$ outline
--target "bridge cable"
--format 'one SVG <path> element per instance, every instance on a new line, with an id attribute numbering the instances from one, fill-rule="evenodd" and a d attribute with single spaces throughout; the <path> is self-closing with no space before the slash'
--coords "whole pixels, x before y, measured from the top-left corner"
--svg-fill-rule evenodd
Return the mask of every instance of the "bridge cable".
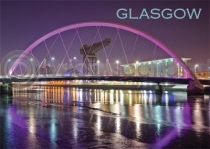
<path id="1" fill-rule="evenodd" d="M 76 31 L 74 35 L 74 36 L 67 50 L 68 50 L 68 53 L 72 45 L 74 40 L 75 40 L 76 35 Z M 69 61 L 71 65 L 72 69 L 73 67 L 74 69 L 73 64 L 71 60 L 73 59 L 69 59 Z"/>
<path id="2" fill-rule="evenodd" d="M 157 44 L 155 44 L 155 48 L 154 48 L 153 57 L 151 58 L 156 61 L 156 59 L 153 58 L 155 57 L 156 51 L 157 50 Z M 157 62 L 156 62 L 156 68 L 155 69 L 157 70 L 157 72 L 156 72 L 156 77 L 158 75 L 158 65 Z M 154 75 L 155 75 L 155 72 Z M 157 69 L 156 68 L 157 68 Z"/>
<path id="3" fill-rule="evenodd" d="M 58 69 L 56 73 L 57 75 L 60 69 L 63 64 L 63 62 L 64 62 L 66 57 L 67 56 L 70 61 L 69 53 L 68 55 L 68 50 L 67 50 L 62 37 L 60 33 L 59 34 L 60 38 L 63 46 L 66 53 L 66 55 L 65 54 L 64 58 L 61 63 L 61 64 Z"/>
<path id="4" fill-rule="evenodd" d="M 113 43 L 109 52 L 108 56 L 110 56 L 111 53 L 115 43 L 117 36 L 117 31 L 113 42 Z"/>
<path id="5" fill-rule="evenodd" d="M 79 28 L 75 28 L 79 39 L 81 44 L 83 45 L 83 43 L 79 34 L 78 29 Z M 82 45 L 85 55 L 87 55 L 86 51 Z M 92 67 L 90 67 L 93 75 L 93 72 L 94 74 Z M 90 65 L 90 61 L 87 59 L 89 63 Z M 84 67 L 84 63 L 83 61 L 83 65 Z"/>
<path id="6" fill-rule="evenodd" d="M 112 51 L 116 41 L 118 33 L 117 35 L 117 31 L 114 39 L 114 41 L 110 50 L 108 56 L 109 57 Z M 111 71 L 113 72 L 110 64 L 108 60 L 108 65 Z"/>
<path id="7" fill-rule="evenodd" d="M 56 71 L 56 69 L 55 66 L 52 60 L 51 59 L 52 57 L 49 50 L 45 40 L 44 39 L 44 43 L 50 57 L 50 59 L 52 63 L 52 65 Z"/>
<path id="8" fill-rule="evenodd" d="M 155 46 L 152 59 L 154 59 L 155 53 L 156 53 L 157 45 L 156 43 Z"/>
<path id="9" fill-rule="evenodd" d="M 118 36 L 122 47 L 122 49 L 124 53 L 127 64 L 129 64 L 128 61 L 127 56 L 126 58 L 126 54 L 122 41 L 119 31 L 119 29 L 117 29 Z M 129 68 L 130 72 L 131 72 L 130 66 Z"/>
<path id="10" fill-rule="evenodd" d="M 47 53 L 39 66 L 36 72 L 37 74 L 41 66 L 48 54 L 49 53 Z M 49 50 L 50 52 L 52 48 L 57 40 L 58 36 L 57 34 L 57 36 L 50 48 Z"/>
<path id="11" fill-rule="evenodd" d="M 76 36 L 76 31 L 70 44 L 70 45 L 66 51 L 66 53 L 68 53 L 73 42 Z M 64 56 L 64 58 L 61 63 L 61 64 L 58 69 L 56 73 L 56 75 L 57 75 L 62 65 L 66 58 L 67 54 Z M 71 63 L 73 69 L 73 65 L 71 60 L 68 56 L 69 60 L 70 64 Z M 63 45 L 65 49 L 66 49 L 65 45 Z M 61 39 L 62 41 L 62 36 Z M 61 36 L 61 35 L 60 34 L 60 36 Z"/>
<path id="12" fill-rule="evenodd" d="M 93 40 L 91 45 L 90 48 L 91 49 L 95 41 L 98 34 L 98 32 L 96 32 L 96 33 Z M 90 49 L 87 54 L 88 54 L 92 51 Z M 93 67 L 92 64 L 91 67 Z M 92 69 L 93 71 L 93 68 Z"/>
<path id="13" fill-rule="evenodd" d="M 106 54 L 105 48 L 103 42 L 102 43 L 103 48 L 106 58 L 107 59 L 108 59 L 107 52 Z M 97 25 L 97 29 L 99 36 L 100 40 L 102 41 L 102 40 L 99 30 L 100 32 L 100 29 Z M 109 66 L 112 74 L 112 72 L 113 72 L 111 68 L 110 63 L 109 62 Z"/>
<path id="14" fill-rule="evenodd" d="M 135 49 L 138 38 L 139 35 L 137 35 L 135 40 L 134 45 L 132 49 L 132 51 L 129 58 L 129 62 L 131 63 L 131 61 L 130 61 L 133 54 L 134 50 Z"/>

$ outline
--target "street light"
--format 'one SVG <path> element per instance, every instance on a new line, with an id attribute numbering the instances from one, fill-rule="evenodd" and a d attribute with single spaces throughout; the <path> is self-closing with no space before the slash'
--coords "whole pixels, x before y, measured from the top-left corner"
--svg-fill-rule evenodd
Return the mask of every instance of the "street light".
<path id="1" fill-rule="evenodd" d="M 119 61 L 118 60 L 116 61 L 117 67 L 117 76 L 118 74 L 118 67 Z"/>
<path id="2" fill-rule="evenodd" d="M 72 65 L 74 70 L 74 66 L 76 64 L 76 61 L 74 65 L 73 62 L 74 63 L 73 61 L 72 63 Z M 76 60 L 78 58 L 74 57 L 73 56 L 73 60 Z"/>
<path id="3" fill-rule="evenodd" d="M 198 64 L 196 64 L 195 67 L 195 75 L 196 73 L 196 69 L 198 66 Z"/>
<path id="4" fill-rule="evenodd" d="M 51 68 L 51 72 L 48 72 L 52 74 L 53 70 L 52 72 L 53 62 L 55 59 L 55 57 L 51 57 L 51 61 L 52 65 Z M 46 70 L 47 72 L 47 69 Z M 46 74 L 47 74 L 47 73 L 46 72 Z"/>
<path id="5" fill-rule="evenodd" d="M 136 61 L 136 69 L 139 64 L 139 61 Z"/>
<path id="6" fill-rule="evenodd" d="M 11 59 L 8 59 L 7 61 L 9 65 L 10 65 Z M 8 66 L 8 71 L 9 73 L 9 68 L 10 66 Z"/>
<path id="7" fill-rule="evenodd" d="M 52 66 L 53 66 L 53 62 L 55 59 L 55 57 L 51 57 Z"/>
<path id="8" fill-rule="evenodd" d="M 135 70 L 136 68 L 135 74 L 138 75 L 138 69 L 139 61 L 136 61 Z"/>
<path id="9" fill-rule="evenodd" d="M 209 80 L 210 78 L 210 68 L 209 66 L 208 78 Z"/>
<path id="10" fill-rule="evenodd" d="M 99 65 L 100 61 L 99 60 L 97 61 L 98 67 L 98 76 L 99 74 Z"/>

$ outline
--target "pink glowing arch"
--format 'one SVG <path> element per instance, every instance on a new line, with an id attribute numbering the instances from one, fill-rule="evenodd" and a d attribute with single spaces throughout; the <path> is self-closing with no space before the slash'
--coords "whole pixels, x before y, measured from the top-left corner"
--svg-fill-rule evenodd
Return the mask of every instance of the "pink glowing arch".
<path id="1" fill-rule="evenodd" d="M 108 27 L 125 30 L 126 31 L 136 34 L 145 38 L 152 42 L 158 46 L 172 57 L 180 64 L 187 74 L 188 78 L 190 78 L 194 80 L 198 80 L 197 79 L 193 73 L 184 62 L 181 58 L 180 58 L 169 48 L 164 44 L 157 39 L 150 35 L 138 29 L 128 26 L 116 23 L 110 22 L 83 22 L 85 23 L 80 23 L 68 25 L 55 30 L 45 35 L 37 40 L 28 47 L 20 56 L 15 62 L 9 71 L 10 76 L 11 75 L 13 71 L 21 60 L 35 47 L 42 42 L 47 39 L 55 35 L 65 31 L 78 28 L 87 27 L 99 26 Z"/>

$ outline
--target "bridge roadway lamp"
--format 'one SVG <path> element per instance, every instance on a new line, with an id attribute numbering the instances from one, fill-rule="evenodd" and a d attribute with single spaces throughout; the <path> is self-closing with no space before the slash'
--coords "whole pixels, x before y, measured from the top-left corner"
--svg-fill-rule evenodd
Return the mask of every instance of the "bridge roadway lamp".
<path id="1" fill-rule="evenodd" d="M 136 61 L 135 70 L 136 68 L 135 75 L 138 75 L 138 71 L 139 61 Z"/>
<path id="2" fill-rule="evenodd" d="M 196 73 L 196 69 L 198 66 L 198 64 L 196 64 L 195 67 L 195 75 Z"/>
<path id="3" fill-rule="evenodd" d="M 116 60 L 117 68 L 117 76 L 118 74 L 118 68 L 119 60 Z"/>
<path id="4" fill-rule="evenodd" d="M 139 64 L 139 61 L 136 61 L 136 69 Z"/>
<path id="5" fill-rule="evenodd" d="M 53 73 L 52 69 L 53 65 L 53 61 L 55 60 L 55 57 L 51 57 L 51 64 L 52 62 L 51 66 L 52 64 L 51 69 L 51 75 Z M 47 69 L 46 70 L 47 72 Z"/>

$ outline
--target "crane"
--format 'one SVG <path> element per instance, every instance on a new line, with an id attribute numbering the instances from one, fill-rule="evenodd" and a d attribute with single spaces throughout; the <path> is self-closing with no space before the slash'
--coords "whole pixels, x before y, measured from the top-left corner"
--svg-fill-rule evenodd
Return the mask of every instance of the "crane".
<path id="1" fill-rule="evenodd" d="M 111 43 L 111 39 L 107 38 L 104 39 L 104 40 L 100 42 L 94 43 L 91 45 L 89 45 L 85 44 L 80 47 L 80 54 L 84 55 L 83 56 L 83 64 L 84 62 L 83 69 L 83 74 L 88 75 L 88 74 L 92 74 L 93 75 L 97 73 L 97 64 L 96 66 L 97 61 L 97 57 L 96 53 L 100 50 L 103 49 L 103 48 Z"/>

